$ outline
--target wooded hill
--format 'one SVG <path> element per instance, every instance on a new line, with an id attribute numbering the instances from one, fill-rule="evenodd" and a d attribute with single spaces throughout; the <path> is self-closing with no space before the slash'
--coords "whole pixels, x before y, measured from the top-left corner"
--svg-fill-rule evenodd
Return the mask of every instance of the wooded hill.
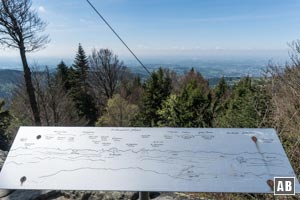
<path id="1" fill-rule="evenodd" d="M 68 67 L 63 61 L 57 67 L 54 73 L 47 68 L 42 72 L 33 70 L 32 78 L 42 124 L 46 126 L 128 126 L 151 127 L 198 127 L 253 128 L 274 127 L 277 131 L 295 171 L 299 176 L 300 154 L 300 69 L 299 60 L 292 59 L 290 63 L 286 65 L 285 70 L 280 70 L 278 66 L 270 65 L 266 71 L 266 76 L 259 79 L 248 77 L 243 78 L 232 86 L 228 85 L 225 78 L 221 78 L 214 88 L 209 87 L 209 82 L 198 72 L 192 68 L 187 74 L 180 75 L 167 69 L 160 68 L 152 73 L 144 80 L 133 73 L 123 64 L 113 52 L 107 49 L 94 50 L 91 56 L 86 55 L 83 48 L 80 44 L 73 65 Z M 11 142 L 19 126 L 34 125 L 33 116 L 24 84 L 21 80 L 21 84 L 14 89 L 9 110 L 4 110 L 4 103 L 0 103 L 0 134 L 7 145 Z M 9 147 L 2 142 L 2 148 Z M 299 55 L 300 51 L 295 51 L 295 55 Z M 17 72 L 15 78 L 20 78 Z M 299 43 L 295 43 L 296 47 L 299 47 Z"/>

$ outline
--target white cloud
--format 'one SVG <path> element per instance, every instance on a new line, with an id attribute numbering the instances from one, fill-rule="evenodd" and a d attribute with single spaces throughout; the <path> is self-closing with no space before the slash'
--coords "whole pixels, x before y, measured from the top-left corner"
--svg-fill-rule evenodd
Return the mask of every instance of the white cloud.
<path id="1" fill-rule="evenodd" d="M 41 13 L 46 13 L 46 11 L 45 7 L 41 6 L 39 7 L 38 8 L 38 12 Z"/>

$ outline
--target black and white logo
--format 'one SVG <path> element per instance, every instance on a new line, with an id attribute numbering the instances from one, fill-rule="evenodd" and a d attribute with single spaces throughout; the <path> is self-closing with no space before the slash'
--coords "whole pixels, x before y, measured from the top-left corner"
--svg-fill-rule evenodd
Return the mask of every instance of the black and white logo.
<path id="1" fill-rule="evenodd" d="M 274 177 L 274 195 L 295 195 L 295 177 Z"/>

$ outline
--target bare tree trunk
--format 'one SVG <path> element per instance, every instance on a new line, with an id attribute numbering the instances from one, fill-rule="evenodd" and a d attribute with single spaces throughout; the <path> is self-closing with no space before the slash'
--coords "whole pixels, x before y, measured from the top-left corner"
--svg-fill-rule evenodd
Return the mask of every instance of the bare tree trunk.
<path id="1" fill-rule="evenodd" d="M 41 122 L 39 110 L 37 104 L 36 97 L 34 92 L 34 88 L 32 82 L 31 76 L 31 72 L 27 62 L 26 56 L 25 49 L 24 45 L 21 45 L 20 51 L 20 55 L 22 60 L 25 81 L 27 93 L 29 98 L 30 105 L 33 113 L 34 121 L 36 126 L 41 126 Z"/>

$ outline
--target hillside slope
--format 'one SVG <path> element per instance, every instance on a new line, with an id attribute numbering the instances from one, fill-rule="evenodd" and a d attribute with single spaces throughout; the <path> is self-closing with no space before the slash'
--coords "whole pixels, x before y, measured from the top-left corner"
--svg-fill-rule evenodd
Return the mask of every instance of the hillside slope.
<path id="1" fill-rule="evenodd" d="M 22 81 L 23 75 L 22 71 L 5 69 L 0 69 L 0 99 L 4 99 L 9 101 L 11 97 L 13 89 L 17 86 L 16 85 Z"/>

